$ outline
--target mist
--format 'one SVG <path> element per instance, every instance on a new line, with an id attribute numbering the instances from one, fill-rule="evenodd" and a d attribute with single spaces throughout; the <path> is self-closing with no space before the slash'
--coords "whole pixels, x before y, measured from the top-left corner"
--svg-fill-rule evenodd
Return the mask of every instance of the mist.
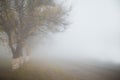
<path id="1" fill-rule="evenodd" d="M 20 1 L 13 0 L 0 0 L 1 11 L 3 7 L 3 18 L 8 22 L 4 23 L 4 19 L 1 18 L 0 22 L 3 22 L 3 24 L 6 24 L 5 31 L 8 30 L 8 32 L 3 32 L 1 31 L 0 40 L 1 40 L 0 47 L 0 80 L 120 80 L 120 0 L 18 0 Z M 64 25 L 64 21 L 62 18 L 65 17 L 60 15 L 65 11 L 61 12 L 62 8 L 66 10 L 70 8 L 70 11 L 66 21 L 70 24 L 67 26 L 65 31 L 56 33 L 55 34 L 51 32 L 56 32 L 55 29 L 60 27 L 62 29 L 64 28 L 60 25 Z M 30 29 L 30 32 L 40 33 L 42 35 L 37 35 L 31 34 L 31 36 L 27 35 Z M 59 27 L 54 28 L 52 24 L 54 22 L 56 26 L 57 21 L 59 26 Z M 49 1 L 58 1 L 58 3 L 54 5 L 55 4 Z M 18 26 L 10 26 L 15 22 Z M 33 31 L 37 29 L 37 25 L 40 29 L 36 31 Z M 10 31 L 11 38 L 7 33 Z M 24 7 L 27 3 L 29 6 Z M 50 26 L 46 21 L 50 22 Z M 55 5 L 60 4 L 60 7 Z M 2 36 L 5 37 L 5 39 L 2 39 Z M 30 8 L 30 13 L 29 10 L 25 9 Z M 6 17 L 4 13 L 8 14 Z M 40 21 L 39 22 L 39 16 L 40 14 Z M 4 31 L 4 26 L 2 26 L 3 30 Z M 11 5 L 11 8 L 7 7 Z M 11 12 L 13 8 L 13 14 Z M 16 9 L 20 9 L 20 13 L 18 10 Z M 40 26 L 37 24 L 40 22 Z M 41 25 L 45 23 L 45 26 Z M 7 3 L 5 5 L 2 3 Z M 24 17 L 28 14 L 26 18 Z M 22 23 L 27 23 L 25 25 Z M 0 25 L 0 30 L 2 29 Z M 25 44 L 23 43 L 25 39 Z M 38 7 L 34 7 L 38 5 Z M 9 14 L 9 10 L 11 11 Z M 5 7 L 5 13 L 4 12 Z M 8 5 L 7 4 L 11 3 Z M 56 18 L 61 18 L 59 19 Z M 50 33 L 49 31 L 50 28 Z"/>
<path id="2" fill-rule="evenodd" d="M 120 40 L 120 22 L 120 2 L 117 0 L 99 0 L 101 1 L 95 0 L 67 0 L 67 5 L 72 6 L 72 10 L 70 11 L 70 15 L 69 19 L 70 23 L 71 23 L 66 31 L 62 33 L 59 33 L 55 35 L 53 35 L 53 39 L 47 42 L 47 44 L 41 46 L 41 44 L 36 46 L 34 50 L 34 53 L 36 53 L 37 57 L 46 56 L 53 58 L 60 58 L 65 59 L 78 60 L 82 59 L 86 60 L 90 59 L 105 62 L 120 63 Z"/>

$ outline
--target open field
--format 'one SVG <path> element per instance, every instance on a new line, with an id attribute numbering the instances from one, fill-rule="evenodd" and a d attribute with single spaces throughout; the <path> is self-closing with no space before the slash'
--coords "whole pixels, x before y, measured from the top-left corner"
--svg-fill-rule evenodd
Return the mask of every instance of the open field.
<path id="1" fill-rule="evenodd" d="M 46 60 L 42 59 L 38 61 L 34 60 L 29 61 L 27 64 L 25 64 L 19 69 L 15 71 L 12 71 L 10 65 L 9 61 L 6 61 L 4 64 L 1 59 L 0 66 L 0 80 L 120 80 L 120 66 L 118 65 L 106 64 L 100 63 L 94 64 L 96 63 L 79 62 L 75 61 L 77 62 L 66 60 Z"/>

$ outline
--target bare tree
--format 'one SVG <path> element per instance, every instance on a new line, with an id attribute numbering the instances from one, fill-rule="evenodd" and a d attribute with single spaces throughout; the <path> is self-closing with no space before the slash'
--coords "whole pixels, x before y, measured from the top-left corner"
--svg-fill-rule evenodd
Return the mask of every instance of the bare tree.
<path id="1" fill-rule="evenodd" d="M 38 30 L 40 33 L 40 35 L 42 35 L 46 33 L 54 32 L 58 32 L 61 31 L 61 28 L 65 29 L 65 25 L 67 24 L 65 19 L 66 17 L 67 12 L 62 6 L 58 4 L 53 0 L 0 0 L 0 30 L 1 30 L 7 34 L 8 38 L 9 48 L 10 46 L 13 55 L 13 59 L 17 59 L 21 57 L 22 57 L 23 53 L 23 48 L 25 48 L 27 44 L 28 38 L 32 37 L 34 33 L 35 34 Z M 14 61 L 13 64 L 15 64 Z"/>

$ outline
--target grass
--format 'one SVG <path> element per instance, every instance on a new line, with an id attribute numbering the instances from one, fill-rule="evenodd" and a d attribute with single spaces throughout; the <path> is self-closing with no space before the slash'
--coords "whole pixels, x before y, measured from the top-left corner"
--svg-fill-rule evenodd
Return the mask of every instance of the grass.
<path id="1" fill-rule="evenodd" d="M 11 70 L 11 63 L 10 65 L 11 60 L 3 59 L 1 61 L 1 57 L 0 60 L 0 80 L 120 80 L 120 79 L 119 75 L 120 71 L 116 71 L 116 68 L 110 69 L 107 67 L 100 67 L 98 64 L 98 66 L 86 64 L 71 62 L 60 61 L 61 63 L 54 61 L 53 62 L 48 60 L 49 61 L 42 59 L 44 60 L 40 59 L 37 63 L 35 60 L 32 60 L 22 66 L 20 69 L 16 70 Z M 100 65 L 102 65 L 101 63 Z M 118 68 L 117 70 L 119 70 Z"/>
<path id="2" fill-rule="evenodd" d="M 1 69 L 1 70 L 4 69 L 3 71 L 0 71 L 0 80 L 73 80 L 73 79 L 69 77 L 70 76 L 63 71 L 63 70 L 58 67 L 54 66 L 50 64 L 46 64 L 42 62 L 41 62 L 38 64 L 37 64 L 34 62 L 31 61 L 23 65 L 20 69 L 12 71 L 10 66 L 11 66 L 8 62 L 4 64 L 4 67 L 2 63 L 3 68 L 2 66 Z M 6 65 L 7 64 L 9 65 Z"/>

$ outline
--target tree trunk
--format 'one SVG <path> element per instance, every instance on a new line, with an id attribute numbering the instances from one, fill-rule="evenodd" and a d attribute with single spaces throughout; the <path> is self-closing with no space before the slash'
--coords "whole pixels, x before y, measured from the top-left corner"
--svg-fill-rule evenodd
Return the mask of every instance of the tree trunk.
<path id="1" fill-rule="evenodd" d="M 24 43 L 24 48 L 23 52 L 24 54 L 25 60 L 27 63 L 30 59 L 31 49 L 30 45 L 27 44 L 27 42 L 25 45 Z"/>
<path id="2" fill-rule="evenodd" d="M 30 58 L 30 52 L 31 52 L 30 46 L 28 46 L 26 43 L 23 43 L 21 40 L 20 41 L 19 40 L 17 42 L 15 38 L 15 35 L 13 31 L 12 33 L 8 34 L 8 39 L 9 39 L 9 47 L 10 47 L 13 57 L 12 57 L 13 59 L 12 59 L 12 69 L 18 69 L 25 62 L 29 61 L 29 58 Z M 23 54 L 25 54 L 23 55 Z M 25 55 L 25 56 L 24 55 Z M 23 57 L 24 56 L 24 57 Z"/>
<path id="3" fill-rule="evenodd" d="M 13 58 L 17 58 L 21 56 L 22 56 L 22 44 L 20 42 L 18 43 L 15 42 L 14 35 L 13 33 L 9 34 L 8 33 L 9 46 L 10 47 L 12 52 Z"/>
<path id="4" fill-rule="evenodd" d="M 15 49 L 13 45 L 13 41 L 12 37 L 13 39 L 12 34 L 8 34 L 8 40 L 9 42 L 8 43 L 12 53 L 14 59 L 15 58 L 14 54 L 15 56 Z"/>
<path id="5" fill-rule="evenodd" d="M 23 55 L 22 51 L 23 52 L 22 50 L 23 46 L 21 43 L 17 43 L 16 50 L 15 49 L 15 54 L 13 54 L 13 58 L 17 58 L 22 56 Z"/>
<path id="6" fill-rule="evenodd" d="M 24 60 L 23 61 L 22 55 L 23 57 L 22 53 L 23 55 L 23 45 L 20 41 L 18 42 L 16 41 L 14 32 L 12 32 L 8 34 L 9 46 L 11 50 L 12 54 L 12 69 L 17 69 L 22 65 Z"/>

